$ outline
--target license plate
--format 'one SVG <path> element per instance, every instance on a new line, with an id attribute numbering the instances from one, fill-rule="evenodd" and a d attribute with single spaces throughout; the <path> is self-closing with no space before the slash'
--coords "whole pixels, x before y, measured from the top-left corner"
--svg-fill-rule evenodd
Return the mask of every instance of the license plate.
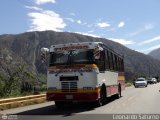
<path id="1" fill-rule="evenodd" d="M 73 99 L 73 95 L 66 95 L 66 99 Z"/>

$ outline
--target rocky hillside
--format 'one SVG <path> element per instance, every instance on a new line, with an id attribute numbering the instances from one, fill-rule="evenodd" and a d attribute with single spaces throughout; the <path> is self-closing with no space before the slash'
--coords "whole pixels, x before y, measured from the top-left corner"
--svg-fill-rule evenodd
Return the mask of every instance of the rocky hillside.
<path id="1" fill-rule="evenodd" d="M 5 67 L 6 68 L 10 68 L 10 66 L 18 64 L 27 64 L 28 67 L 29 65 L 29 70 L 38 73 L 46 73 L 46 66 L 40 62 L 40 48 L 43 47 L 50 47 L 50 45 L 57 44 L 76 42 L 101 41 L 107 45 L 109 47 L 113 49 L 117 52 L 122 55 L 124 55 L 125 61 L 125 73 L 127 80 L 133 80 L 135 77 L 140 76 L 148 76 L 149 74 L 155 76 L 159 75 L 160 77 L 160 61 L 153 58 L 144 54 L 137 52 L 126 47 L 120 44 L 106 39 L 100 38 L 95 38 L 88 36 L 81 35 L 74 33 L 60 32 L 48 31 L 44 31 L 42 32 L 29 32 L 16 35 L 1 35 L 0 38 L 0 72 L 4 72 Z"/>
<path id="2" fill-rule="evenodd" d="M 160 48 L 157 49 L 152 51 L 147 55 L 149 55 L 159 60 L 160 60 Z"/>

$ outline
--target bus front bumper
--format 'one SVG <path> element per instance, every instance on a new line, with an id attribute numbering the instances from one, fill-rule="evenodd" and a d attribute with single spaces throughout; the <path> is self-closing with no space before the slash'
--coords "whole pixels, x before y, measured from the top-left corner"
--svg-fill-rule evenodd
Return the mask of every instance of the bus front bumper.
<path id="1" fill-rule="evenodd" d="M 74 102 L 78 101 L 76 102 L 81 101 L 87 101 L 85 102 L 89 101 L 87 102 L 92 101 L 96 101 L 99 97 L 99 93 L 97 92 L 91 92 L 87 93 L 47 93 L 47 100 L 50 101 L 76 101 Z"/>

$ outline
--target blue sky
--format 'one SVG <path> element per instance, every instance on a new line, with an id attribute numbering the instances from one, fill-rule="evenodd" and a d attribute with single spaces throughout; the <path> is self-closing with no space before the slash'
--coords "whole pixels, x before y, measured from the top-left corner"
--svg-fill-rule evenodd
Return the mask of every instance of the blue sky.
<path id="1" fill-rule="evenodd" d="M 90 36 L 106 38 L 120 43 L 132 49 L 146 54 L 155 49 L 160 48 L 160 19 L 159 15 L 160 9 L 160 0 L 0 0 L 0 13 L 1 17 L 0 22 L 0 34 L 15 34 L 30 31 L 39 31 L 48 30 L 73 32 Z"/>

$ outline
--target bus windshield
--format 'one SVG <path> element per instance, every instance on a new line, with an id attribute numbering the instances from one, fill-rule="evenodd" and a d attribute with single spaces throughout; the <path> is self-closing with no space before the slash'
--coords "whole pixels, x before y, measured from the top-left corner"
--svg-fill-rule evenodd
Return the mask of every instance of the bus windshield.
<path id="1" fill-rule="evenodd" d="M 94 57 L 93 50 L 82 50 L 80 51 L 73 50 L 69 51 L 61 53 L 56 53 L 54 52 L 50 53 L 50 60 L 49 64 L 50 66 L 53 65 L 66 65 L 81 64 L 89 64 L 94 63 Z"/>

